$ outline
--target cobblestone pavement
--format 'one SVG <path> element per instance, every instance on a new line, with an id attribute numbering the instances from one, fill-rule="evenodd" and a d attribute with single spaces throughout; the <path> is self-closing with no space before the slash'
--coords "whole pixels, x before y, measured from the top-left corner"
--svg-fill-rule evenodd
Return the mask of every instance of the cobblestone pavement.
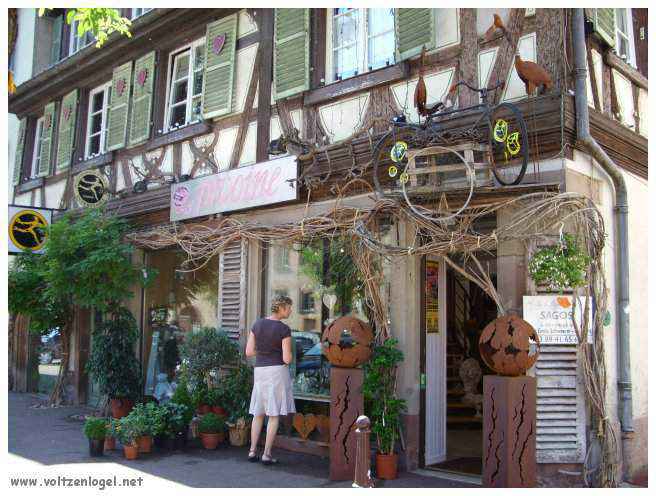
<path id="1" fill-rule="evenodd" d="M 75 465 L 76 473 L 82 466 L 87 474 L 104 473 L 109 465 L 117 464 L 130 469 L 130 473 L 141 473 L 188 487 L 350 487 L 350 482 L 332 482 L 328 480 L 328 461 L 318 457 L 279 450 L 275 454 L 281 463 L 274 467 L 246 462 L 247 449 L 227 446 L 209 452 L 193 443 L 185 452 L 154 453 L 132 461 L 125 460 L 119 450 L 113 451 L 100 458 L 89 458 L 87 441 L 82 432 L 82 421 L 80 416 L 91 411 L 83 407 L 33 408 L 41 399 L 35 395 L 10 392 L 8 396 L 9 423 L 8 440 L 10 459 L 9 473 L 12 478 L 11 465 L 29 461 L 40 470 L 62 469 Z M 474 487 L 467 484 L 416 473 L 403 473 L 396 481 L 377 481 L 377 487 Z"/>

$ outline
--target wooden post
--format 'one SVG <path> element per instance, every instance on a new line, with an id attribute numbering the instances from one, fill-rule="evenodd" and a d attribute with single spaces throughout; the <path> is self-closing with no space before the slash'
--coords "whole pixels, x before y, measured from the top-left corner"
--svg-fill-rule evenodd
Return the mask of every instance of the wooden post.
<path id="1" fill-rule="evenodd" d="M 367 416 L 362 415 L 357 418 L 355 434 L 356 438 L 356 450 L 355 473 L 354 481 L 352 486 L 358 488 L 370 488 L 375 487 L 370 476 L 370 421 Z"/>
<path id="2" fill-rule="evenodd" d="M 536 483 L 536 378 L 527 376 L 511 377 L 485 375 L 483 383 L 484 402 L 483 407 L 483 484 L 486 487 L 535 487 Z"/>
<path id="3" fill-rule="evenodd" d="M 341 368 L 332 366 L 331 373 L 330 440 L 330 480 L 354 480 L 356 460 L 356 443 L 354 427 L 357 419 L 364 411 L 364 403 L 362 391 L 363 377 L 363 369 L 351 368 Z"/>

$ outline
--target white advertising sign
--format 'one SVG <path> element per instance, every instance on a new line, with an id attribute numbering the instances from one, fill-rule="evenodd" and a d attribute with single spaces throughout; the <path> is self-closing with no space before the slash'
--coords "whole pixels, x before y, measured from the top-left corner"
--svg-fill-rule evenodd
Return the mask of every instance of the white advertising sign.
<path id="1" fill-rule="evenodd" d="M 170 205 L 170 220 L 175 221 L 224 212 L 283 202 L 297 199 L 297 166 L 296 157 L 291 155 L 249 166 L 242 167 L 172 185 Z"/>
<path id="2" fill-rule="evenodd" d="M 9 205 L 9 219 L 8 232 L 9 244 L 8 248 L 9 254 L 14 254 L 25 252 L 42 253 L 44 244 L 46 240 L 47 230 L 52 222 L 52 210 L 48 209 L 25 206 Z"/>
<path id="3" fill-rule="evenodd" d="M 523 318 L 535 328 L 538 334 L 541 344 L 578 344 L 578 339 L 572 321 L 572 295 L 537 295 L 537 296 L 523 296 Z M 577 300 L 576 317 L 576 322 L 580 325 L 587 297 L 581 297 Z M 592 332 L 588 333 L 588 341 L 592 342 Z M 594 315 L 591 311 L 589 323 L 593 322 Z"/>

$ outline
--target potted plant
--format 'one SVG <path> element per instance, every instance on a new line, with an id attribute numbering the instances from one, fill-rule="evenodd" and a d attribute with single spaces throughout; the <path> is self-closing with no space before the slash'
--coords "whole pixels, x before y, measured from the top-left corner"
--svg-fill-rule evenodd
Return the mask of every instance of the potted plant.
<path id="1" fill-rule="evenodd" d="M 116 450 L 116 440 L 118 436 L 118 422 L 116 419 L 110 418 L 106 424 L 107 431 L 104 443 L 104 451 Z"/>
<path id="2" fill-rule="evenodd" d="M 529 275 L 538 286 L 545 286 L 550 290 L 554 290 L 562 293 L 568 288 L 574 288 L 582 286 L 586 283 L 587 272 L 590 262 L 590 258 L 579 245 L 575 237 L 570 234 L 564 234 L 557 245 L 543 248 L 535 252 L 529 262 L 528 267 Z"/>
<path id="3" fill-rule="evenodd" d="M 222 381 L 216 386 L 208 390 L 206 398 L 207 399 L 207 403 L 210 407 L 212 412 L 217 415 L 225 417 L 226 415 L 226 410 L 224 409 L 226 397 L 226 390 Z"/>
<path id="4" fill-rule="evenodd" d="M 224 418 L 215 414 L 210 412 L 202 417 L 199 423 L 198 427 L 202 444 L 205 449 L 211 450 L 216 449 L 219 443 L 223 442 L 225 438 L 224 429 L 225 431 L 225 423 Z"/>
<path id="5" fill-rule="evenodd" d="M 205 383 L 200 381 L 196 386 L 192 394 L 192 401 L 196 411 L 197 415 L 204 415 L 211 412 L 211 408 L 208 397 L 209 391 Z"/>
<path id="6" fill-rule="evenodd" d="M 193 416 L 193 411 L 191 407 L 187 405 L 170 402 L 163 406 L 166 412 L 166 420 L 163 434 L 165 447 L 169 449 L 183 449 L 186 444 L 189 424 Z"/>
<path id="7" fill-rule="evenodd" d="M 135 424 L 135 418 L 128 415 L 118 420 L 118 438 L 123 445 L 124 455 L 126 459 L 131 460 L 138 458 L 139 449 L 136 441 L 138 430 Z"/>
<path id="8" fill-rule="evenodd" d="M 371 429 L 377 440 L 376 473 L 379 478 L 386 479 L 395 479 L 397 475 L 398 457 L 394 450 L 396 440 L 399 434 L 401 423 L 401 415 L 406 407 L 405 400 L 396 397 L 396 370 L 398 365 L 403 359 L 403 354 L 397 347 L 397 340 L 388 338 L 382 345 L 375 347 L 370 361 L 365 364 L 365 377 L 363 385 L 363 392 L 370 405 L 371 413 Z"/>
<path id="9" fill-rule="evenodd" d="M 134 351 L 139 335 L 135 319 L 127 308 L 118 307 L 108 314 L 107 318 L 93 330 L 91 353 L 86 367 L 87 371 L 97 384 L 101 393 L 109 396 L 112 417 L 119 418 L 126 416 L 132 408 L 135 400 L 141 395 L 141 376 L 140 363 L 135 356 Z"/>
<path id="10" fill-rule="evenodd" d="M 152 452 L 153 438 L 164 433 L 166 412 L 154 402 L 150 402 L 145 404 L 137 404 L 133 409 L 128 416 L 132 418 L 136 436 L 136 440 L 140 453 L 148 453 Z"/>
<path id="11" fill-rule="evenodd" d="M 228 419 L 229 437 L 231 445 L 236 446 L 245 446 L 248 442 L 250 425 L 249 418 L 249 410 L 250 400 L 253 384 L 253 369 L 247 363 L 240 363 L 238 367 L 230 370 L 227 376 L 223 379 L 222 383 L 225 393 L 224 403 L 228 413 Z"/>
<path id="12" fill-rule="evenodd" d="M 104 444 L 107 431 L 106 422 L 105 418 L 95 417 L 88 417 L 85 422 L 84 429 L 84 433 L 89 441 L 89 454 L 94 457 L 103 455 Z"/>

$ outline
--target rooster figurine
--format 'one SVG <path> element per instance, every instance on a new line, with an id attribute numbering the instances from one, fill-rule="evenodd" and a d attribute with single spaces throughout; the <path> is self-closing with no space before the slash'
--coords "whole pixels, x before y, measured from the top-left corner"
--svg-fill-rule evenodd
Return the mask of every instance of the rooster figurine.
<path id="1" fill-rule="evenodd" d="M 488 40 L 493 36 L 497 29 L 501 31 L 506 38 L 510 41 L 509 33 L 502 20 L 500 16 L 496 12 L 493 16 L 493 23 L 484 35 L 485 39 Z"/>
<path id="2" fill-rule="evenodd" d="M 515 68 L 519 77 L 525 84 L 527 94 L 531 96 L 537 87 L 539 93 L 542 94 L 553 87 L 553 83 L 551 78 L 547 71 L 534 62 L 522 60 L 518 52 L 515 56 Z"/>
<path id="3" fill-rule="evenodd" d="M 415 89 L 414 98 L 414 102 L 418 115 L 423 116 L 427 116 L 432 114 L 444 107 L 444 102 L 439 101 L 431 107 L 426 108 L 427 96 L 427 90 L 423 75 L 424 73 L 424 65 L 426 48 L 424 46 L 421 53 L 419 78 Z"/>

